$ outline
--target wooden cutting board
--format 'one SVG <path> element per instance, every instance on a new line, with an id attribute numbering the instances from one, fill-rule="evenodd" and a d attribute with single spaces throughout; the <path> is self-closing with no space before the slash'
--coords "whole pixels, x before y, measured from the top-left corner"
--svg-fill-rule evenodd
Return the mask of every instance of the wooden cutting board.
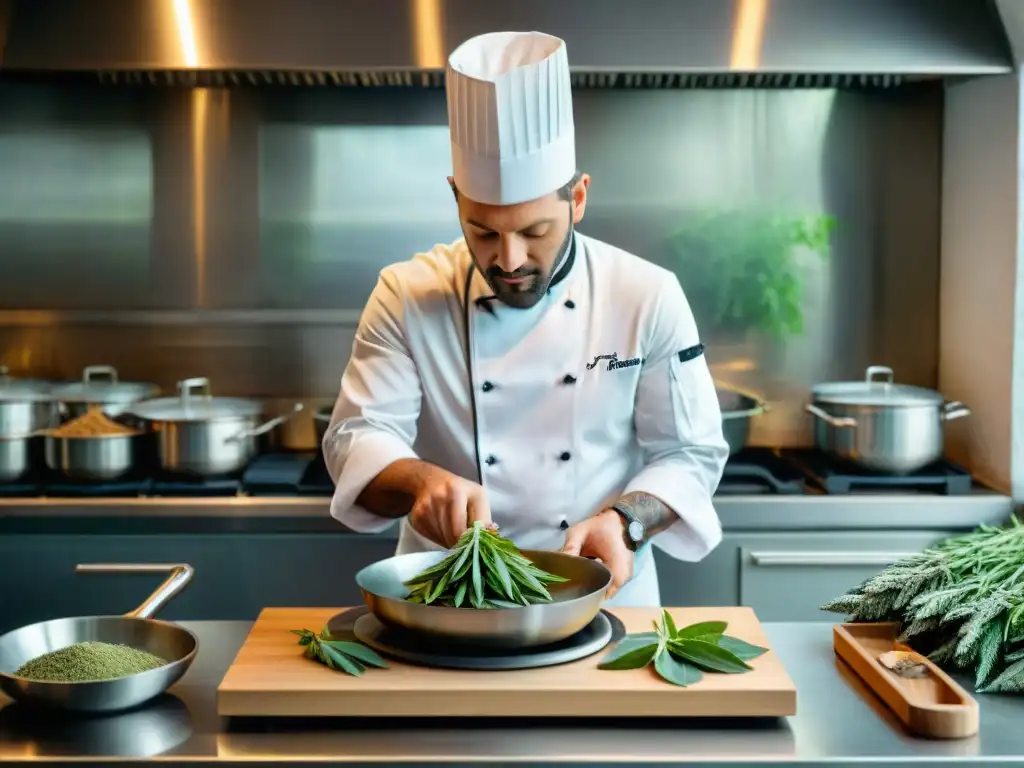
<path id="1" fill-rule="evenodd" d="M 587 658 L 558 666 L 512 671 L 468 671 L 422 667 L 388 659 L 389 670 L 368 669 L 361 678 L 343 674 L 304 657 L 292 629 L 320 630 L 344 608 L 267 608 L 262 611 L 218 689 L 218 713 L 223 716 L 478 717 L 652 717 L 778 717 L 796 714 L 796 690 L 777 656 L 772 650 L 749 663 L 754 670 L 743 674 L 705 673 L 701 682 L 685 688 L 665 683 L 651 668 L 623 671 L 598 670 L 597 665 L 613 645 Z M 677 626 L 712 620 L 729 622 L 726 633 L 756 645 L 771 648 L 754 612 L 747 607 L 669 608 Z M 650 631 L 660 613 L 658 609 L 612 608 L 606 610 L 620 619 L 629 633 Z"/>

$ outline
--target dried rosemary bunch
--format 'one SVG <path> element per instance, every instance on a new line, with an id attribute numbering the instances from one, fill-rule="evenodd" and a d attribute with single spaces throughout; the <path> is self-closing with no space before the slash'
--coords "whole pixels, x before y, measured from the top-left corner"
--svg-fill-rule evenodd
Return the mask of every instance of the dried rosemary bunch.
<path id="1" fill-rule="evenodd" d="M 425 570 L 403 584 L 410 590 L 409 601 L 453 607 L 494 608 L 516 607 L 549 602 L 552 598 L 545 585 L 568 580 L 538 568 L 527 558 L 523 556 L 512 541 L 500 536 L 495 529 L 485 527 L 478 521 L 463 533 L 450 553 L 439 563 Z"/>
<path id="2" fill-rule="evenodd" d="M 901 624 L 901 639 L 938 664 L 973 673 L 977 692 L 1024 692 L 1024 526 L 1015 516 L 1005 528 L 982 525 L 971 533 L 949 539 L 914 556 L 896 562 L 847 593 L 822 606 L 822 610 L 845 614 L 853 621 L 892 621 Z"/>

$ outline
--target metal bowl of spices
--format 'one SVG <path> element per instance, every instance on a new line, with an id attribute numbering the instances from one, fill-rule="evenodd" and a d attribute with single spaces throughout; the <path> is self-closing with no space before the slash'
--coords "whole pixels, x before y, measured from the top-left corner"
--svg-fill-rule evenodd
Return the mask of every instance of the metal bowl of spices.
<path id="1" fill-rule="evenodd" d="M 98 406 L 92 406 L 85 414 L 44 433 L 44 440 L 46 464 L 52 472 L 72 480 L 95 481 L 108 481 L 122 477 L 138 466 L 143 455 L 142 438 L 151 437 L 152 433 L 123 424 L 111 418 Z"/>
<path id="2" fill-rule="evenodd" d="M 0 636 L 0 689 L 15 701 L 86 713 L 105 713 L 125 710 L 146 703 L 163 693 L 183 676 L 192 663 L 198 651 L 198 640 L 192 632 L 175 624 L 150 618 L 188 584 L 193 574 L 193 568 L 187 564 L 159 565 L 118 564 L 114 565 L 78 565 L 76 571 L 92 573 L 161 573 L 170 571 L 170 576 L 134 611 L 124 616 L 87 616 L 55 619 L 26 626 Z"/>

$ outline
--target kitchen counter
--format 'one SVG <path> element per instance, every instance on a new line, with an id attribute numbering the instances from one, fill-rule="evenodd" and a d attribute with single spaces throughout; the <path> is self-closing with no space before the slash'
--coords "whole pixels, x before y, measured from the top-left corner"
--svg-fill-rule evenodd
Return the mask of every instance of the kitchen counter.
<path id="1" fill-rule="evenodd" d="M 346 532 L 329 514 L 329 500 L 321 497 L 235 497 L 197 498 L 0 498 L 0 532 L 23 533 L 61 533 L 110 532 L 113 519 L 119 533 L 144 533 L 170 531 L 178 533 L 218 531 L 260 533 Z M 1014 511 L 1010 496 L 980 488 L 969 494 L 948 496 L 931 493 L 857 493 L 846 495 L 828 495 L 810 492 L 800 495 L 716 495 L 714 503 L 725 531 L 890 530 L 967 530 L 982 523 L 1001 524 Z M 380 535 L 396 539 L 397 525 Z"/>
<path id="2" fill-rule="evenodd" d="M 423 721 L 266 720 L 234 722 L 216 716 L 215 689 L 251 627 L 247 622 L 181 622 L 199 635 L 201 653 L 187 674 L 165 697 L 138 712 L 94 720 L 70 721 L 34 715 L 0 697 L 0 761 L 6 764 L 146 761 L 166 764 L 275 763 L 454 765 L 475 763 L 615 765 L 634 764 L 697 765 L 706 763 L 748 765 L 898 766 L 911 762 L 932 766 L 963 766 L 1001 762 L 1024 765 L 1024 698 L 1008 696 L 981 695 L 981 733 L 966 740 L 939 742 L 912 738 L 832 652 L 830 623 L 765 623 L 764 628 L 798 690 L 798 716 L 770 721 L 676 721 L 664 723 L 523 722 L 451 722 L 429 726 Z"/>

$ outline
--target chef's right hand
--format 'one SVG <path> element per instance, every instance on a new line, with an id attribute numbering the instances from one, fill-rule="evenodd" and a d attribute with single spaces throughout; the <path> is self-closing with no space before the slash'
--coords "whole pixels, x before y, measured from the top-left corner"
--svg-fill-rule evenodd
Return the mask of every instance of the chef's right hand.
<path id="1" fill-rule="evenodd" d="M 480 485 L 439 468 L 424 479 L 408 517 L 409 523 L 416 532 L 447 549 L 453 547 L 460 536 L 476 521 L 491 525 L 491 513 L 484 488 Z"/>

